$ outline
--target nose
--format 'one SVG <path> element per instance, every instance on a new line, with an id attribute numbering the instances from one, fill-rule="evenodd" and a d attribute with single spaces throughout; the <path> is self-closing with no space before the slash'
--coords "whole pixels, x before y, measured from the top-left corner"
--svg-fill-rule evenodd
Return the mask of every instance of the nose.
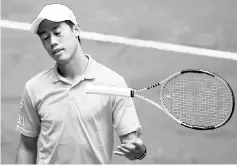
<path id="1" fill-rule="evenodd" d="M 50 38 L 50 44 L 52 50 L 58 43 L 57 37 L 53 35 L 51 35 Z"/>

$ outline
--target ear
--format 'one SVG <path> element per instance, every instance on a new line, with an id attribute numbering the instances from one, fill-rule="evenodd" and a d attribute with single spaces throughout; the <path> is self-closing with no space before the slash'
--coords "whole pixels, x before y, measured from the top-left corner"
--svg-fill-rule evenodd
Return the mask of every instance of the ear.
<path id="1" fill-rule="evenodd" d="M 76 25 L 74 25 L 74 32 L 77 38 L 80 34 L 80 32 L 81 30 L 78 24 Z"/>

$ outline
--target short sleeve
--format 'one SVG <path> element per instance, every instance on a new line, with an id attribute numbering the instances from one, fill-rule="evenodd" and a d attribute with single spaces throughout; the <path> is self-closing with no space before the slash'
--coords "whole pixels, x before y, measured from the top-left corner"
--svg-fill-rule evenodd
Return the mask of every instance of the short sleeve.
<path id="1" fill-rule="evenodd" d="M 20 132 L 22 134 L 29 137 L 34 137 L 38 136 L 40 128 L 40 120 L 37 109 L 33 106 L 32 101 L 26 88 L 26 86 L 23 92 L 20 104 L 20 108 L 17 115 L 17 121 L 16 130 Z"/>
<path id="2" fill-rule="evenodd" d="M 134 103 L 132 99 L 133 98 L 121 97 L 116 96 L 114 99 L 113 106 L 113 126 L 118 134 L 120 136 L 125 135 L 132 132 L 136 131 L 138 136 L 142 135 L 141 134 L 141 127 L 137 114 Z M 127 87 L 127 85 L 124 80 L 122 87 Z"/>

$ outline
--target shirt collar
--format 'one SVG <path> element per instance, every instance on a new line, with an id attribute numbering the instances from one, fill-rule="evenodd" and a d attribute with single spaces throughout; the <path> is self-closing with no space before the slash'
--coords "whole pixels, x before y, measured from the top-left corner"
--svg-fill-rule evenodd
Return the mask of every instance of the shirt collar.
<path id="1" fill-rule="evenodd" d="M 82 74 L 82 79 L 95 79 L 96 77 L 96 72 L 94 72 L 95 60 L 89 55 L 85 54 L 85 55 L 88 59 L 88 64 L 86 69 L 83 75 Z M 65 81 L 65 78 L 61 76 L 58 72 L 57 67 L 57 63 L 55 63 L 53 67 L 53 78 L 52 78 L 54 83 L 56 83 L 60 81 Z"/>

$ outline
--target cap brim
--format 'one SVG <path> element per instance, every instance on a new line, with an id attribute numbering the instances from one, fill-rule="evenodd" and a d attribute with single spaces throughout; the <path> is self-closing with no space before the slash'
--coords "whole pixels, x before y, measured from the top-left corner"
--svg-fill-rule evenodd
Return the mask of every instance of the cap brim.
<path id="1" fill-rule="evenodd" d="M 45 21 L 45 18 L 36 18 L 33 22 L 31 26 L 31 32 L 35 33 L 36 35 L 38 32 L 38 28 L 40 24 L 44 19 Z"/>
<path id="2" fill-rule="evenodd" d="M 58 17 L 54 18 L 46 17 L 48 18 L 44 17 L 45 18 L 41 17 L 37 17 L 32 23 L 31 28 L 31 32 L 36 33 L 34 34 L 38 34 L 38 28 L 41 23 L 43 20 L 47 20 L 55 22 L 60 22 L 68 20 L 68 18 Z"/>

